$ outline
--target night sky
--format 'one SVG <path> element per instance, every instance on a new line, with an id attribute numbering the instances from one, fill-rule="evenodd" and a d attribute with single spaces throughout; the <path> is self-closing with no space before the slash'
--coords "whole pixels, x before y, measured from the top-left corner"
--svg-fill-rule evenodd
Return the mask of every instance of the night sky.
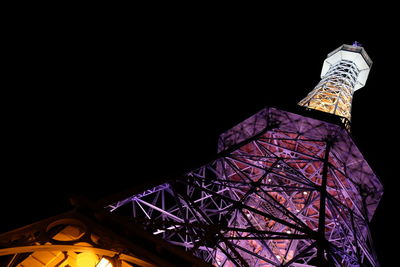
<path id="1" fill-rule="evenodd" d="M 293 107 L 318 83 L 323 61 L 328 53 L 345 43 L 360 42 L 374 62 L 366 85 L 354 94 L 353 109 L 353 138 L 384 185 L 385 194 L 370 226 L 382 266 L 387 266 L 394 250 L 388 238 L 396 228 L 394 207 L 398 202 L 396 188 L 398 176 L 395 172 L 399 132 L 395 128 L 398 121 L 397 103 L 394 94 L 397 89 L 393 41 L 383 33 L 363 35 L 350 33 L 310 34 L 307 29 L 275 28 L 270 25 L 233 23 L 229 21 L 185 23 L 181 21 L 166 23 L 153 23 L 149 20 L 131 26 L 94 22 L 60 25 L 26 29 L 24 42 L 11 71 L 14 82 L 10 89 L 12 93 L 6 113 L 4 163 L 1 192 L 2 214 L 0 233 L 71 209 L 67 198 L 74 195 L 84 196 L 95 201 L 153 180 L 180 174 L 206 163 L 215 157 L 218 135 L 266 106 L 272 106 L 285 109 Z"/>

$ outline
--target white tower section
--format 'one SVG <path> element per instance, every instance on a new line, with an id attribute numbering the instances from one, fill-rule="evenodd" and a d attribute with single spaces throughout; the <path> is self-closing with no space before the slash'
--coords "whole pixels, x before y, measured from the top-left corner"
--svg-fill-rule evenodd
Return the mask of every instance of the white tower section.
<path id="1" fill-rule="evenodd" d="M 372 62 L 364 49 L 356 42 L 352 45 L 342 45 L 328 55 L 323 64 L 321 75 L 321 80 L 315 88 L 302 100 L 298 104 L 305 107 L 337 115 L 351 121 L 351 108 L 353 93 L 364 86 L 368 77 Z"/>

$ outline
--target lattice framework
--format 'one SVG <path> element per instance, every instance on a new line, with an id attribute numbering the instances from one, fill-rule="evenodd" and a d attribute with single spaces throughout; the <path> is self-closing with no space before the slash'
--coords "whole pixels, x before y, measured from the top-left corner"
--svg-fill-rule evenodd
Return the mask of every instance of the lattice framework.
<path id="1" fill-rule="evenodd" d="M 183 176 L 108 206 L 109 211 L 127 215 L 142 223 L 147 230 L 173 244 L 183 247 L 197 256 L 217 266 L 314 266 L 316 259 L 324 258 L 336 266 L 378 266 L 369 235 L 368 223 L 382 194 L 382 186 L 352 142 L 347 132 L 340 127 L 287 112 L 266 108 L 221 136 L 220 147 L 222 157 Z"/>
<path id="2" fill-rule="evenodd" d="M 299 105 L 344 117 L 350 121 L 351 119 L 351 107 L 354 90 L 358 75 L 360 71 L 355 63 L 348 60 L 342 60 L 333 65 L 317 85 L 304 99 L 299 102 Z"/>

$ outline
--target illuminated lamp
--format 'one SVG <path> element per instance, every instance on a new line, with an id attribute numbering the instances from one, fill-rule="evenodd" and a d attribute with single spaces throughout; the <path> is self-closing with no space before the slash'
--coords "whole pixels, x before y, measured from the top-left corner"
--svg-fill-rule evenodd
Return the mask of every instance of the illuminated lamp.
<path id="1" fill-rule="evenodd" d="M 98 264 L 97 263 L 96 267 L 113 267 L 113 264 L 106 258 L 102 258 Z"/>

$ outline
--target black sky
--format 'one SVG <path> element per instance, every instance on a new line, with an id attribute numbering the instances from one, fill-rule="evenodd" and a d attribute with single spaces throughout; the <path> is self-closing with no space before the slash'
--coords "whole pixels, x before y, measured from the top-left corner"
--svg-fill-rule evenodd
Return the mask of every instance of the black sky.
<path id="1" fill-rule="evenodd" d="M 394 53 L 392 37 L 384 33 L 368 34 L 332 32 L 328 34 L 309 32 L 306 28 L 292 29 L 288 26 L 276 28 L 262 20 L 256 22 L 234 23 L 227 21 L 209 21 L 205 18 L 199 21 L 155 22 L 145 20 L 130 26 L 92 21 L 51 26 L 43 21 L 44 27 L 26 27 L 11 70 L 13 81 L 9 88 L 12 93 L 6 113 L 4 165 L 1 192 L 2 214 L 0 233 L 70 209 L 68 196 L 81 195 L 96 200 L 152 180 L 170 176 L 200 166 L 216 156 L 216 143 L 218 135 L 268 105 L 286 109 L 295 106 L 318 82 L 323 60 L 327 54 L 344 43 L 349 44 L 356 40 L 362 44 L 374 62 L 366 86 L 355 93 L 353 104 L 353 138 L 385 186 L 385 195 L 372 222 L 372 232 L 382 265 L 389 262 L 393 248 L 388 238 L 395 226 L 393 209 L 398 201 L 396 195 L 397 175 L 395 169 L 398 132 L 395 128 L 398 120 L 397 102 L 394 94 L 397 89 Z"/>

